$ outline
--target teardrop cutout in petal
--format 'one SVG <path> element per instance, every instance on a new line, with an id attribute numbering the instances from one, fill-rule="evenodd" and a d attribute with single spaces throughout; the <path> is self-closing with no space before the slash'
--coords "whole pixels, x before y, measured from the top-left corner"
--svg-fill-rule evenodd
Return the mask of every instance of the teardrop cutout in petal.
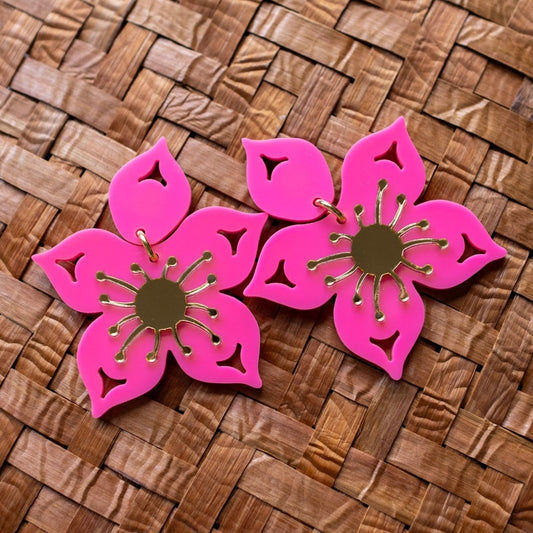
<path id="1" fill-rule="evenodd" d="M 347 153 L 342 168 L 342 192 L 338 207 L 347 213 L 359 204 L 364 207 L 363 222 L 367 225 L 375 223 L 374 210 L 379 181 L 385 179 L 388 185 L 383 196 L 383 220 L 386 224 L 392 219 L 396 210 L 398 195 L 404 195 L 409 203 L 414 203 L 423 190 L 425 183 L 425 169 L 421 158 L 408 134 L 404 118 L 400 117 L 391 125 L 358 141 Z"/>

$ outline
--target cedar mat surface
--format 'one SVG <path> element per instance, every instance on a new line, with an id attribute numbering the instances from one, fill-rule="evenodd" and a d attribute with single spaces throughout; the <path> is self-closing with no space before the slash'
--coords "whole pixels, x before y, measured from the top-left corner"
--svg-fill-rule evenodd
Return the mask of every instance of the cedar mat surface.
<path id="1" fill-rule="evenodd" d="M 533 172 L 533 0 L 309 0 L 180 0 L 0 0 L 0 531 L 47 532 L 328 532 L 533 531 Z M 246 300 L 262 327 L 261 390 L 205 384 L 189 380 L 172 360 L 162 381 L 149 395 L 112 410 L 99 421 L 91 418 L 89 399 L 76 369 L 75 354 L 81 336 L 91 319 L 65 306 L 30 257 L 83 228 L 100 227 L 115 232 L 106 201 L 110 180 L 119 167 L 163 136 L 193 186 L 193 208 L 218 204 L 248 211 L 256 209 L 247 192 L 242 138 L 302 137 L 317 145 L 325 155 L 338 185 L 342 159 L 352 143 L 403 116 L 428 173 L 425 199 L 444 198 L 470 207 L 508 255 L 456 290 L 424 293 L 427 320 L 400 382 L 391 381 L 383 371 L 345 352 L 332 327 L 331 307 L 301 313 L 258 299 Z M 269 220 L 262 241 L 276 228 Z"/>

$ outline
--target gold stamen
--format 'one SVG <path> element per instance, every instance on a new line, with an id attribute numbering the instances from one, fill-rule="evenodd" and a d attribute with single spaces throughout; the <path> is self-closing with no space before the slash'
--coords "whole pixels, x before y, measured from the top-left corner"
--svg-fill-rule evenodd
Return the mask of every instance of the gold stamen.
<path id="1" fill-rule="evenodd" d="M 403 264 L 409 268 L 415 271 L 423 273 L 427 275 L 430 275 L 433 271 L 433 269 L 431 265 L 427 264 L 423 266 L 420 266 L 416 265 L 405 258 L 403 256 L 400 261 Z"/>
<path id="2" fill-rule="evenodd" d="M 187 346 L 183 345 L 183 344 L 179 338 L 176 327 L 175 325 L 172 329 L 173 335 L 175 340 L 182 352 L 185 357 L 189 357 L 192 353 L 191 347 Z"/>
<path id="3" fill-rule="evenodd" d="M 100 303 L 109 305 L 117 307 L 123 307 L 127 308 L 131 307 L 135 307 L 135 302 L 118 302 L 110 300 L 109 296 L 107 294 L 103 294 L 98 297 L 100 298 L 99 299 Z"/>
<path id="4" fill-rule="evenodd" d="M 389 225 L 389 227 L 393 228 L 395 226 L 399 219 L 403 211 L 403 209 L 406 203 L 406 199 L 405 195 L 401 194 L 397 196 L 397 198 L 398 208 L 392 220 Z"/>
<path id="5" fill-rule="evenodd" d="M 428 229 L 429 227 L 429 222 L 426 220 L 422 220 L 418 222 L 410 224 L 399 230 L 398 235 L 400 237 L 412 229 L 416 228 L 420 228 L 424 231 Z"/>
<path id="6" fill-rule="evenodd" d="M 173 267 L 177 265 L 177 261 L 176 257 L 172 256 L 170 256 L 167 260 L 163 270 L 162 276 L 161 277 L 166 279 L 167 274 L 170 267 Z"/>
<path id="7" fill-rule="evenodd" d="M 159 330 L 155 330 L 154 346 L 152 351 L 147 354 L 146 356 L 146 360 L 151 363 L 156 362 L 157 358 L 157 354 L 159 349 L 160 343 L 160 332 Z"/>
<path id="8" fill-rule="evenodd" d="M 379 301 L 380 283 L 383 276 L 375 276 L 373 284 L 373 297 L 375 313 L 375 319 L 378 321 L 384 321 L 385 317 L 384 313 L 380 310 L 379 305 Z"/>
<path id="9" fill-rule="evenodd" d="M 219 336 L 214 333 L 211 329 L 198 320 L 194 318 L 186 315 L 182 321 L 183 322 L 189 323 L 201 329 L 210 335 L 212 344 L 216 346 L 220 344 L 221 340 Z"/>
<path id="10" fill-rule="evenodd" d="M 100 271 L 96 273 L 96 279 L 101 282 L 108 281 L 122 287 L 135 293 L 137 293 L 139 289 L 132 285 L 124 281 L 114 277 L 106 275 L 104 272 Z"/>
<path id="11" fill-rule="evenodd" d="M 216 309 L 212 308 L 200 303 L 187 303 L 185 308 L 193 308 L 205 310 L 209 315 L 211 318 L 215 318 L 218 316 L 218 312 Z"/>
<path id="12" fill-rule="evenodd" d="M 383 192 L 388 185 L 387 181 L 384 179 L 380 179 L 378 183 L 378 192 L 375 207 L 375 224 L 381 224 L 382 199 Z"/>
<path id="13" fill-rule="evenodd" d="M 331 276 L 326 276 L 325 281 L 325 282 L 327 286 L 331 286 L 336 283 L 345 279 L 355 272 L 359 266 L 355 265 L 348 270 L 342 274 L 340 275 L 335 277 Z"/>
<path id="14" fill-rule="evenodd" d="M 448 245 L 448 241 L 445 239 L 439 239 L 428 238 L 424 239 L 418 239 L 410 241 L 404 243 L 403 250 L 417 246 L 427 244 L 437 244 L 441 249 L 445 249 Z"/>
<path id="15" fill-rule="evenodd" d="M 126 359 L 125 354 L 125 350 L 130 343 L 141 333 L 147 328 L 142 324 L 141 324 L 130 334 L 122 346 L 119 352 L 115 356 L 115 361 L 118 363 L 123 363 Z"/>
<path id="16" fill-rule="evenodd" d="M 205 262 L 211 261 L 212 257 L 212 253 L 208 251 L 205 251 L 200 258 L 199 258 L 194 262 L 182 273 L 177 282 L 180 287 L 181 285 L 199 265 Z"/>
<path id="17" fill-rule="evenodd" d="M 400 294 L 399 297 L 400 301 L 404 302 L 408 301 L 409 297 L 407 291 L 403 282 L 397 274 L 393 271 L 389 272 L 389 273 L 394 280 L 398 286 L 400 290 Z"/>
<path id="18" fill-rule="evenodd" d="M 361 217 L 364 211 L 364 207 L 360 204 L 359 204 L 354 207 L 354 212 L 359 228 L 363 228 L 364 226 L 362 222 Z"/>
<path id="19" fill-rule="evenodd" d="M 312 260 L 308 261 L 307 266 L 308 270 L 314 271 L 319 265 L 340 259 L 351 257 L 351 252 L 343 252 L 335 254 L 316 260 Z"/>
<path id="20" fill-rule="evenodd" d="M 357 305 L 361 305 L 363 301 L 361 296 L 360 295 L 360 289 L 362 285 L 362 284 L 368 275 L 367 273 L 363 273 L 357 282 L 355 292 L 353 299 L 354 304 Z"/>
<path id="21" fill-rule="evenodd" d="M 109 335 L 112 336 L 117 336 L 119 332 L 121 326 L 125 323 L 133 319 L 138 318 L 138 314 L 134 313 L 120 319 L 115 325 L 111 326 L 108 330 Z"/>
<path id="22" fill-rule="evenodd" d="M 151 279 L 148 275 L 140 265 L 136 263 L 134 263 L 130 265 L 130 268 L 131 272 L 138 274 L 142 274 L 147 282 Z"/>
<path id="23" fill-rule="evenodd" d="M 351 241 L 353 240 L 353 236 L 347 234 L 339 233 L 330 233 L 329 238 L 330 242 L 334 244 L 338 242 L 338 241 L 342 239 L 346 239 Z"/>
<path id="24" fill-rule="evenodd" d="M 216 283 L 216 277 L 214 274 L 210 274 L 207 276 L 207 280 L 205 283 L 198 287 L 189 291 L 185 292 L 186 296 L 191 296 L 199 293 L 203 291 L 212 285 Z"/>

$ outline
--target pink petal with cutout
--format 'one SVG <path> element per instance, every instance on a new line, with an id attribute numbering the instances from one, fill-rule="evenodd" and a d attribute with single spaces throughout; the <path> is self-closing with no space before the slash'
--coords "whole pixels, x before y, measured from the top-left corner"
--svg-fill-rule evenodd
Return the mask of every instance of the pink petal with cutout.
<path id="1" fill-rule="evenodd" d="M 109 327 L 115 324 L 117 320 L 126 315 L 127 311 L 112 310 L 98 318 L 89 326 L 82 338 L 78 349 L 77 360 L 80 374 L 89 393 L 92 404 L 92 414 L 96 418 L 101 416 L 112 407 L 135 398 L 151 390 L 160 380 L 164 372 L 166 361 L 166 352 L 160 349 L 156 362 L 150 363 L 146 360 L 146 355 L 154 348 L 154 335 L 153 331 L 146 330 L 133 340 L 126 350 L 126 361 L 118 364 L 113 357 L 119 351 L 125 340 L 141 323 L 137 318 L 125 324 L 117 337 L 111 337 L 108 332 Z M 104 382 L 101 374 L 102 370 L 110 379 L 126 382 L 116 386 L 104 396 Z"/>
<path id="2" fill-rule="evenodd" d="M 323 209 L 314 205 L 313 200 L 320 198 L 333 203 L 334 190 L 330 172 L 324 157 L 314 145 L 302 139 L 275 139 L 260 141 L 242 139 L 247 156 L 247 178 L 250 195 L 259 208 L 276 218 L 300 222 L 315 220 L 324 214 Z M 267 164 L 275 167 L 270 172 Z"/>
<path id="3" fill-rule="evenodd" d="M 433 267 L 433 273 L 429 275 L 418 273 L 406 268 L 402 267 L 402 273 L 398 270 L 402 279 L 411 278 L 429 287 L 440 289 L 456 286 L 468 279 L 490 262 L 506 256 L 506 250 L 494 242 L 481 223 L 473 213 L 462 205 L 442 200 L 436 200 L 413 206 L 399 221 L 397 225 L 398 230 L 405 225 L 425 219 L 429 222 L 429 228 L 424 231 L 419 228 L 414 229 L 406 233 L 402 238 L 404 243 L 416 240 L 430 238 L 448 240 L 447 248 L 441 249 L 437 244 L 426 244 L 415 246 L 404 251 L 404 257 L 413 263 L 420 266 L 428 264 Z M 465 249 L 465 237 L 479 253 L 462 260 Z"/>
<path id="4" fill-rule="evenodd" d="M 404 120 L 402 116 L 390 126 L 359 141 L 347 152 L 342 169 L 342 191 L 338 206 L 340 210 L 347 214 L 352 211 L 357 204 L 361 204 L 365 209 L 361 219 L 366 226 L 375 223 L 375 207 L 379 180 L 385 179 L 388 185 L 383 195 L 382 222 L 388 224 L 395 214 L 397 206 L 396 197 L 401 194 L 405 195 L 408 203 L 414 203 L 423 190 L 425 182 L 425 171 L 423 163 L 407 132 Z M 388 158 L 395 158 L 395 151 L 399 165 Z"/>
<path id="5" fill-rule="evenodd" d="M 261 232 L 267 217 L 265 213 L 255 214 L 242 213 L 228 208 L 215 206 L 204 208 L 189 215 L 175 233 L 168 240 L 153 248 L 164 258 L 174 254 L 178 259 L 178 263 L 185 268 L 198 259 L 204 252 L 209 251 L 213 256 L 212 260 L 199 266 L 188 279 L 184 287 L 192 288 L 201 284 L 205 281 L 208 274 L 214 273 L 217 278 L 216 288 L 220 290 L 232 287 L 242 282 L 249 274 L 254 264 Z M 234 251 L 231 240 L 235 241 Z"/>
<path id="6" fill-rule="evenodd" d="M 353 303 L 353 294 L 348 288 L 354 286 L 345 282 L 347 290 L 339 290 L 334 307 L 334 322 L 340 338 L 347 348 L 360 357 L 367 360 L 384 369 L 393 379 L 397 380 L 401 378 L 404 362 L 419 336 L 424 320 L 424 306 L 420 296 L 411 283 L 405 283 L 410 299 L 406 302 L 401 302 L 399 298 L 399 289 L 389 275 L 382 279 L 379 299 L 381 311 L 385 314 L 385 319 L 379 323 L 375 318 L 375 311 L 373 301 L 373 278 L 369 276 L 363 283 L 361 290 L 362 302 L 359 306 Z M 398 335 L 393 344 L 389 357 L 386 350 L 380 345 L 380 340 L 391 338 L 397 333 Z"/>
<path id="7" fill-rule="evenodd" d="M 348 225 L 339 225 L 333 217 L 327 217 L 320 221 L 298 226 L 290 226 L 279 231 L 272 236 L 263 247 L 253 279 L 244 291 L 244 295 L 261 297 L 298 309 L 311 309 L 322 305 L 335 294 L 335 289 L 326 286 L 324 280 L 327 275 L 336 276 L 349 269 L 354 261 L 350 258 L 325 263 L 312 272 L 307 266 L 308 260 L 316 260 L 332 254 L 348 252 L 350 248 L 349 243 L 333 245 L 328 238 L 332 232 L 343 231 Z M 280 267 L 282 261 L 283 269 L 289 284 L 271 281 Z"/>
<path id="8" fill-rule="evenodd" d="M 123 301 L 128 292 L 114 286 L 104 287 L 96 278 L 96 273 L 102 271 L 138 286 L 139 278 L 132 275 L 129 269 L 130 263 L 139 262 L 144 264 L 149 263 L 145 250 L 140 246 L 132 246 L 115 235 L 101 229 L 88 229 L 73 234 L 48 251 L 31 257 L 45 272 L 56 290 L 65 303 L 77 311 L 88 313 L 102 312 L 104 309 L 99 301 L 99 296 L 104 293 L 109 294 L 111 298 Z M 74 271 L 72 275 L 62 264 L 75 260 Z"/>
<path id="9" fill-rule="evenodd" d="M 177 330 L 181 342 L 193 351 L 187 358 L 171 338 L 166 338 L 164 348 L 172 351 L 178 363 L 185 373 L 197 380 L 213 383 L 235 383 L 244 384 L 257 388 L 262 387 L 258 371 L 260 333 L 258 323 L 248 308 L 237 299 L 215 291 L 207 291 L 190 298 L 191 302 L 202 303 L 217 310 L 218 315 L 211 319 L 206 311 L 199 309 L 189 309 L 187 315 L 197 319 L 212 330 L 221 340 L 220 344 L 214 345 L 209 334 L 196 326 L 182 322 L 178 326 Z M 234 354 L 240 345 L 240 361 L 244 372 L 230 365 L 229 360 Z"/>
<path id="10" fill-rule="evenodd" d="M 130 161 L 117 172 L 110 184 L 109 193 L 109 205 L 116 227 L 124 238 L 131 243 L 139 244 L 137 233 L 139 229 L 143 230 L 149 243 L 153 245 L 163 240 L 173 232 L 188 211 L 191 199 L 191 191 L 187 179 L 169 151 L 165 139 L 161 138 L 154 147 Z M 151 175 L 158 167 L 162 180 L 151 179 Z"/>

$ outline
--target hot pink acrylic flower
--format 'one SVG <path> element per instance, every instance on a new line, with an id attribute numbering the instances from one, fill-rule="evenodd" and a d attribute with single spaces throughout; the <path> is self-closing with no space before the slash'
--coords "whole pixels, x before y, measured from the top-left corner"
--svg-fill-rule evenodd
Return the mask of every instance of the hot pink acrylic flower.
<path id="1" fill-rule="evenodd" d="M 264 246 L 253 279 L 245 291 L 246 296 L 259 296 L 298 309 L 317 308 L 335 295 L 334 322 L 341 341 L 355 354 L 383 368 L 395 379 L 401 378 L 403 365 L 422 328 L 424 317 L 424 305 L 413 283 L 441 289 L 460 284 L 489 262 L 505 255 L 505 250 L 494 243 L 475 215 L 463 206 L 445 201 L 431 201 L 414 205 L 424 188 L 425 174 L 423 163 L 407 133 L 404 120 L 400 118 L 388 128 L 364 138 L 352 147 L 346 156 L 342 169 L 342 193 L 337 207 L 346 219 L 343 224 L 331 214 L 316 222 L 290 226 L 275 233 Z M 322 155 L 312 144 L 300 139 L 276 139 L 265 141 L 243 141 L 247 153 L 249 189 L 257 205 L 271 215 L 288 220 L 311 221 L 324 214 L 324 210 L 316 201 L 317 197 L 332 203 L 334 194 L 330 175 Z M 284 269 L 287 283 L 277 282 L 275 274 Z M 469 243 L 477 253 L 467 257 L 464 243 Z M 383 346 L 384 341 L 393 342 L 389 358 Z"/>
<path id="2" fill-rule="evenodd" d="M 141 395 L 154 387 L 163 375 L 168 352 L 172 353 L 183 371 L 193 378 L 206 382 L 241 383 L 260 388 L 261 382 L 258 372 L 259 330 L 256 320 L 244 304 L 220 291 L 238 285 L 249 275 L 254 263 L 260 233 L 266 218 L 266 214 L 245 214 L 223 207 L 206 207 L 183 219 L 190 207 L 191 193 L 187 179 L 168 150 L 165 140 L 161 139 L 152 149 L 134 159 L 119 170 L 110 184 L 109 205 L 116 225 L 124 240 L 104 230 L 88 229 L 72 235 L 50 250 L 32 258 L 44 269 L 58 293 L 69 306 L 84 313 L 103 313 L 88 327 L 81 340 L 77 356 L 79 370 L 91 398 L 93 416 L 98 417 L 112 407 Z M 104 375 L 120 383 L 104 395 Z M 239 351 L 243 372 L 228 361 Z M 140 239 L 145 239 L 156 256 L 151 259 Z M 74 272 L 64 268 L 65 262 L 75 262 Z"/>

